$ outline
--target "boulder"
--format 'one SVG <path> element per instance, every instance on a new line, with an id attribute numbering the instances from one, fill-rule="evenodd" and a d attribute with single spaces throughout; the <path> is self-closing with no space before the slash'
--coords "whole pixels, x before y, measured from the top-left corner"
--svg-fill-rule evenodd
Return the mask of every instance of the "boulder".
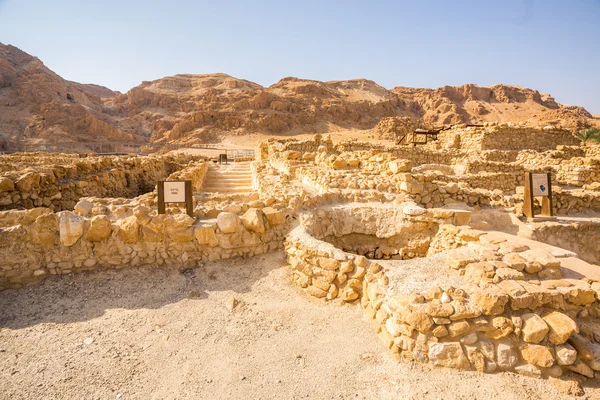
<path id="1" fill-rule="evenodd" d="M 522 329 L 523 340 L 529 343 L 534 343 L 536 344 L 542 341 L 545 337 L 549 330 L 547 325 L 541 317 L 533 313 L 529 313 L 522 315 L 523 323 Z"/>
<path id="2" fill-rule="evenodd" d="M 470 363 L 462 348 L 461 344 L 457 342 L 446 342 L 442 343 L 430 343 L 429 345 L 428 358 L 435 364 L 433 365 L 463 369 L 470 369 L 471 367 Z"/>
<path id="3" fill-rule="evenodd" d="M 548 368 L 553 365 L 555 360 L 549 347 L 533 344 L 523 344 L 520 346 L 520 350 L 522 358 L 529 363 L 543 368 Z"/>
<path id="4" fill-rule="evenodd" d="M 563 365 L 563 366 L 572 364 L 576 361 L 577 357 L 577 352 L 570 344 L 564 343 L 566 344 L 559 345 L 555 347 L 556 358 L 558 365 Z"/>
<path id="5" fill-rule="evenodd" d="M 35 221 L 32 225 L 29 232 L 31 243 L 43 246 L 48 246 L 54 244 L 55 239 L 59 229 L 57 215 L 53 213 L 46 214 L 43 214 L 37 217 Z"/>
<path id="6" fill-rule="evenodd" d="M 285 222 L 285 214 L 283 211 L 277 210 L 271 207 L 266 207 L 262 210 L 268 222 L 271 226 L 282 224 Z"/>
<path id="7" fill-rule="evenodd" d="M 579 328 L 575 322 L 565 314 L 555 311 L 543 317 L 544 320 L 549 328 L 549 339 L 551 343 L 556 345 L 565 343 L 572 334 L 579 332 Z"/>
<path id="8" fill-rule="evenodd" d="M 215 225 L 201 225 L 195 227 L 194 231 L 194 235 L 199 244 L 208 246 L 213 247 L 217 246 L 218 242 L 217 238 L 215 234 Z"/>
<path id="9" fill-rule="evenodd" d="M 0 192 L 3 192 L 14 191 L 15 187 L 14 182 L 10 179 L 6 177 L 0 177 Z"/>
<path id="10" fill-rule="evenodd" d="M 85 239 L 89 241 L 96 242 L 101 241 L 109 237 L 112 231 L 111 226 L 111 222 L 108 216 L 104 215 L 98 215 L 93 217 L 90 221 L 90 226 L 88 230 L 85 235 Z"/>
<path id="11" fill-rule="evenodd" d="M 265 227 L 263 213 L 260 209 L 254 208 L 249 208 L 242 217 L 242 223 L 246 229 L 259 233 L 265 233 Z"/>
<path id="12" fill-rule="evenodd" d="M 505 370 L 512 368 L 518 363 L 519 359 L 515 346 L 508 342 L 497 343 L 496 352 L 496 360 L 498 367 Z"/>
<path id="13" fill-rule="evenodd" d="M 60 241 L 61 245 L 69 247 L 74 245 L 79 239 L 83 234 L 84 222 L 83 218 L 69 211 L 59 212 L 59 229 Z"/>
<path id="14" fill-rule="evenodd" d="M 128 243 L 133 243 L 138 241 L 139 237 L 139 225 L 135 216 L 131 216 L 120 220 L 118 224 L 119 227 L 118 236 L 123 242 Z"/>
<path id="15" fill-rule="evenodd" d="M 85 199 L 81 199 L 75 206 L 74 208 L 74 212 L 82 216 L 88 216 L 91 212 L 94 206 L 89 200 Z"/>
<path id="16" fill-rule="evenodd" d="M 232 233 L 239 232 L 242 228 L 241 221 L 239 216 L 235 214 L 227 212 L 221 212 L 217 217 L 217 225 L 222 233 Z"/>

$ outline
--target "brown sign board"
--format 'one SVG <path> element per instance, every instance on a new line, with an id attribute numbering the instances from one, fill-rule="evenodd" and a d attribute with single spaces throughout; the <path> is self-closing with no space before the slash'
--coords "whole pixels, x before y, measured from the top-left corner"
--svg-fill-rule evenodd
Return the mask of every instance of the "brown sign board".
<path id="1" fill-rule="evenodd" d="M 529 218 L 534 218 L 534 197 L 541 197 L 542 208 L 541 215 L 548 217 L 553 216 L 552 203 L 552 185 L 550 172 L 544 173 L 539 173 L 525 172 L 524 198 L 523 213 Z"/>
<path id="2" fill-rule="evenodd" d="M 166 214 L 166 204 L 185 203 L 186 207 L 186 213 L 191 217 L 193 217 L 193 205 L 192 180 L 188 180 L 184 181 L 160 181 L 157 183 L 158 201 L 158 214 Z"/>

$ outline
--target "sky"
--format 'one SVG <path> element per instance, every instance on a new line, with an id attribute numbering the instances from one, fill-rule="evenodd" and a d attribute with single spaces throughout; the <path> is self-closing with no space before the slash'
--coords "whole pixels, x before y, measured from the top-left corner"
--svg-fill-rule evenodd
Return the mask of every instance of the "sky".
<path id="1" fill-rule="evenodd" d="M 66 79 L 84 83 L 95 83 L 123 92 L 146 81 L 180 73 L 209 73 L 220 72 L 268 86 L 287 76 L 325 81 L 364 78 L 372 80 L 389 89 L 395 86 L 436 87 L 469 83 L 488 85 L 500 83 L 529 87 L 554 96 L 559 103 L 585 106 L 593 114 L 600 114 L 600 0 L 471 0 L 457 1 L 411 0 L 360 1 L 350 0 L 260 0 L 244 1 L 162 0 L 0 0 L 0 42 L 13 45 L 39 58 L 51 69 Z"/>

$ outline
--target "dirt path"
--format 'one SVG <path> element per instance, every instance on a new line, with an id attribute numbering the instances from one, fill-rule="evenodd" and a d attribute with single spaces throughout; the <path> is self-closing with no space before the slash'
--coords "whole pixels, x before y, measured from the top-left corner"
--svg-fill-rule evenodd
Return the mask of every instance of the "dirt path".
<path id="1" fill-rule="evenodd" d="M 434 368 L 418 363 L 393 361 L 367 323 L 361 320 L 359 307 L 332 305 L 307 297 L 290 285 L 282 251 L 250 259 L 238 259 L 209 263 L 199 269 L 182 274 L 175 269 L 155 268 L 130 268 L 118 271 L 104 271 L 52 278 L 40 285 L 0 293 L 0 399 L 301 399 L 566 399 L 548 382 L 505 373 L 493 375 Z M 245 310 L 230 312 L 226 305 L 233 296 L 245 304 Z M 591 398 L 600 398 L 598 388 L 585 390 Z"/>

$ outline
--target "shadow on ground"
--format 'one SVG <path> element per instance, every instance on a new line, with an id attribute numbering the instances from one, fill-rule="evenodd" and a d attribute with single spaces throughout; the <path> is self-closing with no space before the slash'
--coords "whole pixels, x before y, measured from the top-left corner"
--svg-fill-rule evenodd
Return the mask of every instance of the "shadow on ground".
<path id="1" fill-rule="evenodd" d="M 249 292 L 253 284 L 274 269 L 284 264 L 284 256 L 282 251 L 276 257 L 277 262 L 265 262 L 266 256 L 257 256 L 250 258 L 238 258 L 206 263 L 202 266 L 191 270 L 181 271 L 174 267 L 158 266 L 130 267 L 118 270 L 104 270 L 61 276 L 51 276 L 40 284 L 0 292 L 0 328 L 18 329 L 42 323 L 52 323 L 65 324 L 93 319 L 103 315 L 107 309 L 155 309 L 186 299 L 201 301 L 207 297 L 206 291 L 233 291 L 237 293 Z"/>

